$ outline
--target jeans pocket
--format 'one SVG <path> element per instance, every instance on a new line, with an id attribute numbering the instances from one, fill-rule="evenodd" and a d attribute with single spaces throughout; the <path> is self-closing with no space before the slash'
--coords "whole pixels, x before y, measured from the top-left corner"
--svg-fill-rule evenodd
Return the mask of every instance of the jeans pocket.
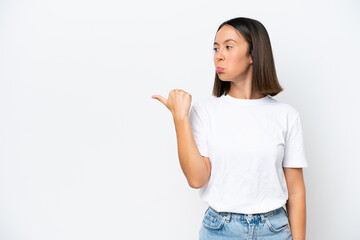
<path id="1" fill-rule="evenodd" d="M 205 213 L 203 219 L 202 224 L 205 228 L 213 230 L 220 230 L 224 225 L 226 216 L 222 216 L 209 207 L 208 208 Z"/>
<path id="2" fill-rule="evenodd" d="M 288 217 L 285 211 L 285 209 L 281 208 L 280 211 L 273 215 L 266 217 L 266 223 L 269 229 L 273 232 L 280 232 L 288 228 L 289 226 L 289 222 Z"/>

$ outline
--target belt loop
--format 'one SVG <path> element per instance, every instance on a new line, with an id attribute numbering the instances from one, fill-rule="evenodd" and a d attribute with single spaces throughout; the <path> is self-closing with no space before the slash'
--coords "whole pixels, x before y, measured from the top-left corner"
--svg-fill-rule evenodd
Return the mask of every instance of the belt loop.
<path id="1" fill-rule="evenodd" d="M 282 207 L 284 210 L 287 217 L 288 217 L 288 213 L 286 208 L 285 210 L 285 207 Z"/>
<path id="2" fill-rule="evenodd" d="M 229 222 L 231 218 L 231 212 L 228 212 L 226 219 L 228 219 L 225 221 Z"/>

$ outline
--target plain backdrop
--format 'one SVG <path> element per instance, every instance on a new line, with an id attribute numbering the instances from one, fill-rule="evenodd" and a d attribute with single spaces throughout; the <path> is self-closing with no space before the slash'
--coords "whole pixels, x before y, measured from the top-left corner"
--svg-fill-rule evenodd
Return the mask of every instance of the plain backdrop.
<path id="1" fill-rule="evenodd" d="M 212 46 L 218 26 L 226 20 L 239 16 L 253 18 L 263 23 L 269 33 L 279 81 L 285 90 L 273 98 L 291 105 L 300 112 L 309 167 L 303 170 L 307 194 L 307 240 L 360 239 L 359 221 L 360 117 L 359 104 L 360 4 L 357 0 L 319 1 L 168 1 L 162 0 L 148 1 L 22 0 L 1 0 L 0 5 L 0 240 L 121 239 L 197 239 L 204 212 L 208 205 L 199 199 L 198 190 L 189 187 L 178 160 L 176 136 L 172 115 L 167 108 L 151 96 L 157 93 L 167 98 L 170 89 L 182 89 L 191 94 L 193 102 L 211 96 L 215 73 Z"/>

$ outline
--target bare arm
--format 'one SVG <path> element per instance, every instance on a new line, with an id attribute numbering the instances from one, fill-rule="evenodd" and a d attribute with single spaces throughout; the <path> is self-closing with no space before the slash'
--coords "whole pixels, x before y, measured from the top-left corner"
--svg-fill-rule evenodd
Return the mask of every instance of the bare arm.
<path id="1" fill-rule="evenodd" d="M 201 156 L 193 136 L 189 118 L 189 111 L 191 104 L 191 100 L 192 98 L 190 94 L 182 90 L 174 89 L 169 92 L 168 100 L 160 95 L 153 95 L 152 98 L 157 99 L 165 105 L 171 112 L 173 116 L 176 131 L 179 161 L 183 172 L 189 184 L 193 188 L 200 188 L 206 184 L 210 176 L 211 170 L 211 166 L 209 158 Z"/>
<path id="2" fill-rule="evenodd" d="M 184 174 L 189 184 L 193 188 L 200 188 L 206 184 L 210 176 L 211 166 L 209 158 L 201 156 L 200 152 L 199 152 L 195 141 L 192 132 L 188 116 L 183 118 L 174 118 L 174 122 L 176 131 L 177 139 L 178 154 L 181 167 Z"/>
<path id="3" fill-rule="evenodd" d="M 293 235 L 293 240 L 305 240 L 306 232 L 306 197 L 305 186 L 303 178 L 303 173 L 302 168 L 284 168 L 285 175 L 288 189 L 289 197 L 288 201 L 286 204 L 287 211 L 288 211 L 290 227 Z"/>

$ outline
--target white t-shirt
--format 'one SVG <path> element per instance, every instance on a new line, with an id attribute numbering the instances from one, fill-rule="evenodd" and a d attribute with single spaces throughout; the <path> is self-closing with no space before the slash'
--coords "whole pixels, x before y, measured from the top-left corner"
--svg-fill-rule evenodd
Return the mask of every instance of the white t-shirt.
<path id="1" fill-rule="evenodd" d="M 211 162 L 211 173 L 208 183 L 199 190 L 200 198 L 218 212 L 230 212 L 248 214 L 264 213 L 286 205 L 288 193 L 283 167 L 294 168 L 304 168 L 308 166 L 304 149 L 302 129 L 299 113 L 296 109 L 288 104 L 280 102 L 268 95 L 260 99 L 241 99 L 232 97 L 228 95 L 223 95 L 218 98 L 213 96 L 194 102 L 190 110 L 189 117 L 192 132 L 200 154 L 209 158 Z"/>

